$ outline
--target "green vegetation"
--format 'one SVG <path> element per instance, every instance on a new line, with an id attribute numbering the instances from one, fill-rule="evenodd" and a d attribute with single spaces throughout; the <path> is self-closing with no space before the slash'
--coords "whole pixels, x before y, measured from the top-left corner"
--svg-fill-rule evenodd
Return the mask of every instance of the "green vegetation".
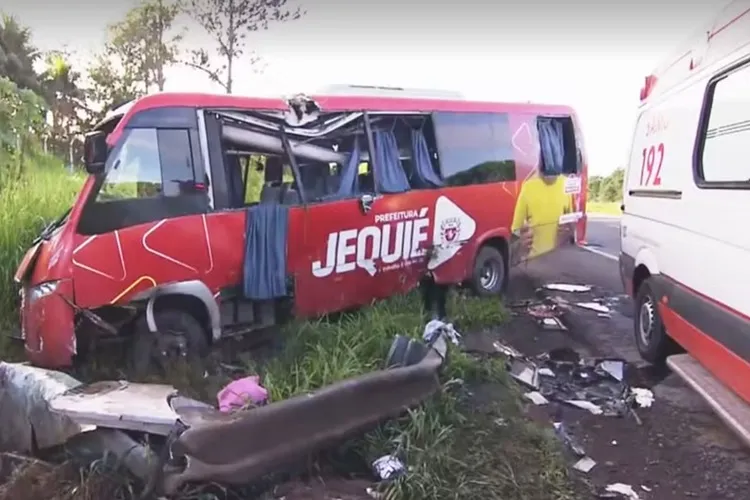
<path id="1" fill-rule="evenodd" d="M 509 379 L 503 363 L 498 359 L 474 357 L 453 348 L 449 356 L 450 364 L 441 376 L 443 391 L 419 407 L 342 446 L 334 455 L 347 458 L 342 468 L 348 471 L 364 471 L 374 459 L 386 454 L 396 454 L 407 464 L 410 472 L 386 488 L 386 498 L 396 500 L 428 500 L 481 498 L 491 500 L 515 498 L 554 499 L 574 499 L 560 448 L 552 433 L 530 422 L 524 415 L 516 387 Z M 425 322 L 418 294 L 392 298 L 335 320 L 329 319 L 291 323 L 284 331 L 285 347 L 282 354 L 266 362 L 252 361 L 249 354 L 244 363 L 247 374 L 259 374 L 273 402 L 308 392 L 335 382 L 381 368 L 393 337 L 399 333 L 421 339 Z M 510 316 L 500 301 L 453 294 L 450 301 L 450 310 L 456 326 L 462 332 L 477 331 L 509 320 Z M 228 376 L 203 378 L 203 371 L 182 367 L 171 372 L 167 380 L 191 396 L 213 402 L 217 389 L 229 381 Z"/>
<path id="2" fill-rule="evenodd" d="M 615 202 L 587 202 L 586 209 L 588 213 L 596 214 L 611 215 L 622 215 L 621 204 L 620 200 Z"/>
<path id="3" fill-rule="evenodd" d="M 18 290 L 13 278 L 17 266 L 34 239 L 44 226 L 61 215 L 69 207 L 81 185 L 82 176 L 69 174 L 63 167 L 61 163 L 48 157 L 40 157 L 35 160 L 36 165 L 30 166 L 23 177 L 11 183 L 0 186 L 0 323 L 15 322 Z"/>
<path id="4" fill-rule="evenodd" d="M 620 202 L 622 199 L 622 194 L 624 178 L 624 170 L 621 166 L 607 176 L 590 176 L 588 180 L 588 189 L 589 189 L 587 206 L 589 211 L 593 211 L 589 208 L 596 204 L 591 202 Z"/>

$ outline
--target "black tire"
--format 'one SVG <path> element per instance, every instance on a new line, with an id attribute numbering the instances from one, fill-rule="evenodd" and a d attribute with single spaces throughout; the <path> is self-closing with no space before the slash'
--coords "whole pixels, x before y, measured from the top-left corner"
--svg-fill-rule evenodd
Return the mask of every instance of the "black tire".
<path id="1" fill-rule="evenodd" d="M 402 335 L 397 335 L 392 342 L 390 349 L 386 357 L 386 369 L 403 366 L 407 351 L 409 347 L 410 341 L 409 337 Z"/>
<path id="2" fill-rule="evenodd" d="M 476 257 L 473 269 L 471 281 L 471 287 L 476 295 L 483 297 L 500 296 L 505 289 L 507 266 L 506 260 L 501 252 L 496 248 L 489 246 L 483 246 L 478 253 Z"/>
<path id="3" fill-rule="evenodd" d="M 636 294 L 634 317 L 634 336 L 639 353 L 644 360 L 655 365 L 663 365 L 668 356 L 677 352 L 678 347 L 674 340 L 668 336 L 663 324 L 658 308 L 657 298 L 653 291 L 651 278 L 648 278 L 641 283 Z"/>
<path id="4" fill-rule="evenodd" d="M 206 330 L 195 317 L 184 311 L 173 309 L 155 310 L 154 317 L 157 328 L 160 333 L 156 335 L 150 332 L 144 314 L 136 320 L 128 361 L 131 372 L 134 377 L 142 379 L 151 375 L 164 375 L 170 358 L 162 356 L 158 340 L 159 336 L 168 336 L 165 340 L 183 343 L 182 351 L 190 365 L 199 364 L 208 351 L 208 338 Z"/>

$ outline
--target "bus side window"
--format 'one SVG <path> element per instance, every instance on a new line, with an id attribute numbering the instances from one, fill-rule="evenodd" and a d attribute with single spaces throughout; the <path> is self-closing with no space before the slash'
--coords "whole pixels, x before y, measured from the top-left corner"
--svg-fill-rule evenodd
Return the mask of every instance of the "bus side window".
<path id="1" fill-rule="evenodd" d="M 508 115 L 504 113 L 471 113 L 437 112 L 433 116 L 441 176 L 447 186 L 460 186 L 510 181 L 516 180 L 516 173 Z"/>
<path id="2" fill-rule="evenodd" d="M 539 168 L 542 174 L 546 176 L 567 175 L 580 173 L 581 155 L 576 141 L 574 124 L 570 117 L 549 117 L 539 116 L 537 120 L 537 128 L 540 150 Z"/>

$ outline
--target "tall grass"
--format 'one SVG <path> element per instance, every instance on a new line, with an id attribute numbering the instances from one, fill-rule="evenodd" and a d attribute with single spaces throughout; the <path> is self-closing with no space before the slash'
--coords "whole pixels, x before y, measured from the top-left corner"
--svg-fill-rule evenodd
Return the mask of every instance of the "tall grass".
<path id="1" fill-rule="evenodd" d="M 69 173 L 59 161 L 48 157 L 38 157 L 20 179 L 0 185 L 0 325 L 6 326 L 16 321 L 17 287 L 12 278 L 19 262 L 34 239 L 45 225 L 61 215 L 71 204 L 83 180 L 83 176 Z"/>

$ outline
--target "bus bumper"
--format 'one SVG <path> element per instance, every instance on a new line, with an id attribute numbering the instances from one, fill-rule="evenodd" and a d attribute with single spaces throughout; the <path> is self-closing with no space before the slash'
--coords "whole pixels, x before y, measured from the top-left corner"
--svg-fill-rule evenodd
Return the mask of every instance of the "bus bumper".
<path id="1" fill-rule="evenodd" d="M 68 279 L 46 282 L 31 286 L 24 286 L 21 292 L 21 308 L 20 312 L 21 334 L 24 340 L 26 356 L 34 365 L 46 368 L 62 368 L 70 366 L 76 353 L 75 314 L 72 304 L 73 292 L 72 281 Z"/>

